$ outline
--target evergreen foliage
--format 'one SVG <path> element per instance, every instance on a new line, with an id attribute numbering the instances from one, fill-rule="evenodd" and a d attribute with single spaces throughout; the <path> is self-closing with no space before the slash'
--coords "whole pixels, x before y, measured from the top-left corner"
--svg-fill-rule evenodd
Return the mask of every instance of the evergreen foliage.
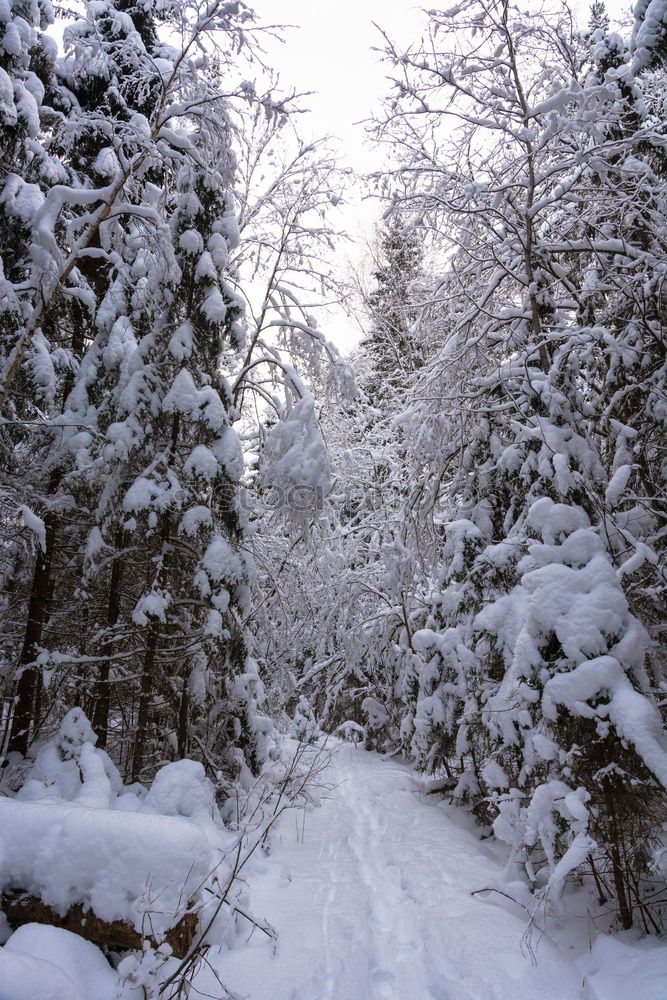
<path id="1" fill-rule="evenodd" d="M 25 118 L 7 106 L 16 126 L 12 154 L 25 173 L 4 179 L 2 223 L 8 233 L 3 300 L 6 342 L 1 394 L 9 420 L 2 425 L 8 461 L 4 492 L 6 628 L 3 637 L 7 750 L 23 756 L 50 734 L 72 703 L 83 706 L 93 721 L 98 741 L 134 781 L 152 772 L 161 760 L 199 754 L 231 779 L 258 771 L 269 752 L 272 723 L 257 709 L 264 692 L 248 623 L 254 572 L 249 553 L 248 513 L 240 501 L 245 459 L 236 426 L 262 387 L 257 365 L 262 363 L 289 407 L 301 382 L 294 366 L 326 376 L 322 357 L 337 359 L 313 320 L 302 321 L 288 311 L 299 306 L 281 258 L 282 291 L 268 290 L 287 306 L 265 323 L 285 340 L 279 355 L 269 331 L 246 321 L 247 248 L 260 234 L 238 199 L 238 136 L 249 120 L 264 120 L 273 137 L 293 106 L 256 92 L 249 82 L 228 89 L 229 78 L 252 65 L 253 12 L 240 3 L 218 3 L 208 7 L 118 3 L 90 4 L 64 31 L 64 56 L 21 29 L 27 52 L 12 51 L 7 62 Z M 298 172 L 277 174 L 263 203 L 280 214 L 287 204 L 291 261 L 308 252 L 301 226 L 332 189 L 310 146 L 299 174 L 310 195 L 291 205 Z M 57 95 L 41 114 L 32 96 Z M 327 223 L 321 214 L 319 240 L 326 240 Z"/>
<path id="2" fill-rule="evenodd" d="M 417 284 L 422 273 L 423 248 L 419 231 L 413 226 L 391 217 L 379 235 L 379 262 L 372 275 L 374 286 L 368 297 L 368 307 L 370 314 L 370 334 L 360 343 L 371 370 L 366 378 L 367 386 L 362 385 L 371 396 L 381 398 L 394 391 L 404 389 L 406 376 L 416 370 L 422 362 L 419 340 L 415 337 L 413 329 L 419 314 L 416 304 Z"/>

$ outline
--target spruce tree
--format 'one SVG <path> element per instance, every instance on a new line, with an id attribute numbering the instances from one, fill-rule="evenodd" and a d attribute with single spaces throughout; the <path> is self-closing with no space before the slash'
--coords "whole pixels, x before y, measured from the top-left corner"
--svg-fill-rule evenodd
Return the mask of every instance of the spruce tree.
<path id="1" fill-rule="evenodd" d="M 51 432 L 43 414 L 57 415 L 62 406 L 63 386 L 67 386 L 72 346 L 66 333 L 62 334 L 56 315 L 35 334 L 18 375 L 12 397 L 6 401 L 0 435 L 3 504 L 9 532 L 2 567 L 3 585 L 25 611 L 22 624 L 10 615 L 4 641 L 6 657 L 16 670 L 15 704 L 9 749 L 25 752 L 39 691 L 33 663 L 40 645 L 51 592 L 51 572 L 57 517 L 53 495 L 61 478 L 59 470 L 60 434 Z M 0 154 L 5 165 L 0 202 L 0 239 L 3 247 L 0 263 L 0 377 L 4 380 L 16 367 L 22 332 L 32 309 L 30 299 L 41 273 L 52 266 L 52 235 L 41 219 L 50 189 L 68 179 L 67 170 L 53 151 L 48 137 L 62 120 L 63 97 L 55 76 L 55 44 L 43 32 L 52 17 L 50 5 L 13 3 L 4 6 L 0 47 L 0 124 Z"/>
<path id="2" fill-rule="evenodd" d="M 392 393 L 405 388 L 406 377 L 416 370 L 423 361 L 419 343 L 412 329 L 418 316 L 416 301 L 418 293 L 417 284 L 422 272 L 423 250 L 418 229 L 398 216 L 384 224 L 379 234 L 378 263 L 372 275 L 374 286 L 368 297 L 368 307 L 370 314 L 370 334 L 360 342 L 369 370 L 368 375 L 362 381 L 362 386 L 376 405 Z"/>
<path id="3" fill-rule="evenodd" d="M 86 585 L 95 596 L 100 620 L 95 643 L 100 665 L 88 695 L 98 734 L 107 742 L 111 711 L 129 711 L 132 721 L 124 735 L 126 766 L 135 779 L 157 754 L 183 755 L 206 746 L 223 760 L 230 774 L 238 770 L 237 750 L 244 748 L 246 761 L 254 768 L 262 758 L 261 725 L 256 719 L 254 695 L 261 685 L 248 652 L 241 617 L 247 604 L 247 567 L 239 548 L 244 531 L 236 492 L 244 461 L 232 425 L 236 417 L 225 375 L 235 363 L 243 338 L 240 306 L 230 282 L 230 253 L 238 237 L 231 191 L 234 175 L 231 126 L 215 72 L 206 82 L 172 54 L 171 67 L 162 67 L 167 78 L 178 70 L 172 96 L 182 99 L 185 128 L 158 140 L 147 171 L 127 190 L 137 208 L 128 207 L 126 218 L 99 232 L 103 251 L 115 247 L 107 288 L 96 315 L 96 334 L 89 351 L 92 397 L 83 384 L 76 405 L 81 414 L 95 405 L 94 419 L 101 436 L 91 441 L 81 462 L 97 501 L 87 558 Z M 139 69 L 104 90 L 105 100 L 115 101 L 120 135 L 126 118 L 138 144 L 137 118 L 159 114 L 151 78 L 156 66 L 145 45 L 157 46 L 144 12 L 119 61 L 110 63 L 108 72 L 120 74 L 128 63 Z M 114 170 L 115 149 L 103 146 L 92 165 L 94 170 Z M 127 78 L 127 95 L 140 106 L 130 110 L 119 101 Z M 140 674 L 139 690 L 124 681 L 129 669 Z M 86 64 L 71 77 L 86 76 Z"/>

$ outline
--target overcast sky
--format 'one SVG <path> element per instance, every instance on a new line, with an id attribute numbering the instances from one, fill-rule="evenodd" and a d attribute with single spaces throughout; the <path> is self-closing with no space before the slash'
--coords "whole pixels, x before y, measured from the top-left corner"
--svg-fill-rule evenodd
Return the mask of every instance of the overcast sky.
<path id="1" fill-rule="evenodd" d="M 381 65 L 380 54 L 371 50 L 382 45 L 382 37 L 373 22 L 381 25 L 391 36 L 407 40 L 419 35 L 424 18 L 420 8 L 413 4 L 376 0 L 248 0 L 262 22 L 294 25 L 285 32 L 285 44 L 270 45 L 269 63 L 279 69 L 282 87 L 315 92 L 301 102 L 313 112 L 299 123 L 299 128 L 312 136 L 330 135 L 340 140 L 340 153 L 349 166 L 362 173 L 379 168 L 382 164 L 378 149 L 367 143 L 363 122 L 377 108 L 387 88 L 387 66 Z M 347 192 L 341 218 L 344 227 L 357 243 L 350 246 L 341 244 L 340 265 L 359 267 L 364 239 L 370 239 L 382 209 L 378 201 L 362 197 L 362 186 L 352 184 Z M 342 349 L 349 349 L 357 340 L 361 331 L 341 312 L 335 311 L 329 318 L 326 331 Z"/>
<path id="2" fill-rule="evenodd" d="M 377 22 L 392 35 L 404 38 L 417 36 L 423 16 L 418 6 L 411 4 L 372 0 L 252 0 L 252 5 L 262 20 L 294 25 L 286 34 L 286 44 L 272 48 L 284 85 L 294 84 L 300 89 L 318 91 L 306 100 L 313 113 L 313 123 L 320 132 L 328 132 L 339 136 L 358 169 L 370 169 L 378 165 L 373 151 L 364 151 L 363 128 L 353 124 L 368 116 L 385 90 L 386 67 L 380 65 L 380 55 L 371 48 L 381 45 L 381 37 L 373 22 Z"/>
<path id="3" fill-rule="evenodd" d="M 283 87 L 315 92 L 303 102 L 312 110 L 309 122 L 302 120 L 299 124 L 313 136 L 328 134 L 341 139 L 341 151 L 350 166 L 361 173 L 380 168 L 382 164 L 378 149 L 367 143 L 362 121 L 377 109 L 388 88 L 387 69 L 375 48 L 382 47 L 382 38 L 375 24 L 380 25 L 391 38 L 406 46 L 420 35 L 425 19 L 422 6 L 399 0 L 248 0 L 261 22 L 293 25 L 285 33 L 285 43 L 271 43 L 267 54 L 269 63 L 279 70 Z M 344 216 L 346 229 L 360 241 L 371 236 L 375 221 L 381 216 L 379 202 L 360 199 L 361 185 L 355 185 L 348 192 Z M 327 331 L 345 349 L 358 339 L 358 332 L 340 313 L 333 321 L 334 329 Z M 632 0 L 606 0 L 610 16 L 616 17 L 632 8 Z M 571 0 L 582 12 L 582 23 L 587 22 L 590 0 Z M 359 262 L 359 247 L 349 254 L 356 268 Z M 531 0 L 525 0 L 525 8 L 531 9 Z"/>
<path id="4" fill-rule="evenodd" d="M 378 105 L 387 88 L 387 66 L 381 65 L 379 53 L 371 50 L 382 45 L 382 38 L 374 24 L 378 24 L 394 39 L 405 45 L 419 36 L 425 20 L 423 6 L 399 0 L 255 0 L 249 0 L 262 22 L 294 26 L 285 32 L 286 43 L 271 45 L 271 62 L 280 69 L 283 85 L 318 92 L 306 100 L 313 113 L 312 127 L 317 134 L 328 133 L 339 136 L 355 168 L 362 170 L 377 168 L 377 150 L 365 147 L 363 127 L 353 124 L 367 117 Z M 612 17 L 632 8 L 632 0 L 607 0 L 607 9 Z M 590 5 L 589 0 L 570 0 L 582 10 L 585 23 Z M 531 9 L 531 0 L 525 0 L 525 8 Z"/>

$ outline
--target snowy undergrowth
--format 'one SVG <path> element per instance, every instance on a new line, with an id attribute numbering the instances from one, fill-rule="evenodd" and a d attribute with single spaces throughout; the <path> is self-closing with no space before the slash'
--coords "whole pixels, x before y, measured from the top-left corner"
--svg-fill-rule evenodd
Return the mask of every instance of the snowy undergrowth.
<path id="1" fill-rule="evenodd" d="M 244 870 L 255 851 L 270 851 L 271 829 L 284 811 L 317 802 L 319 774 L 327 766 L 327 747 L 284 739 L 258 778 L 231 786 L 218 774 L 209 779 L 200 761 L 184 760 L 163 764 L 148 787 L 135 783 L 126 787 L 107 752 L 95 747 L 95 736 L 81 709 L 70 710 L 54 740 L 41 747 L 18 792 L 0 797 L 0 889 L 25 891 L 63 915 L 76 903 L 104 922 L 123 921 L 143 937 L 143 951 L 102 953 L 96 946 L 65 930 L 31 922 L 12 933 L 4 914 L 0 918 L 0 930 L 5 947 L 0 949 L 1 1000 L 91 1000 L 181 996 L 212 945 L 225 949 L 250 925 L 273 939 L 273 928 L 252 912 Z M 190 913 L 196 913 L 198 930 L 184 959 L 174 958 L 165 939 L 168 930 Z M 221 982 L 220 996 L 228 995 Z"/>

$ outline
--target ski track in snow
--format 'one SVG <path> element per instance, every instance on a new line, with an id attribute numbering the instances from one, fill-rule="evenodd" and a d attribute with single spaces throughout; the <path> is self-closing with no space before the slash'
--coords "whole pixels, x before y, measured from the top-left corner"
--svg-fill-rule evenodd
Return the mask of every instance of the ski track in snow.
<path id="1" fill-rule="evenodd" d="M 228 989 L 250 1000 L 582 1000 L 582 974 L 546 937 L 539 942 L 537 966 L 521 950 L 526 920 L 493 903 L 490 896 L 471 896 L 471 892 L 497 880 L 500 868 L 472 833 L 459 826 L 442 806 L 425 799 L 407 768 L 344 744 L 336 749 L 325 780 L 335 786 L 322 806 L 306 814 L 302 839 L 303 814 L 286 814 L 270 856 L 255 863 L 249 877 L 253 913 L 269 920 L 280 933 L 275 955 L 265 936 L 256 931 L 235 950 L 221 952 L 214 964 Z M 204 993 L 220 996 L 213 979 L 203 971 L 195 985 Z"/>

